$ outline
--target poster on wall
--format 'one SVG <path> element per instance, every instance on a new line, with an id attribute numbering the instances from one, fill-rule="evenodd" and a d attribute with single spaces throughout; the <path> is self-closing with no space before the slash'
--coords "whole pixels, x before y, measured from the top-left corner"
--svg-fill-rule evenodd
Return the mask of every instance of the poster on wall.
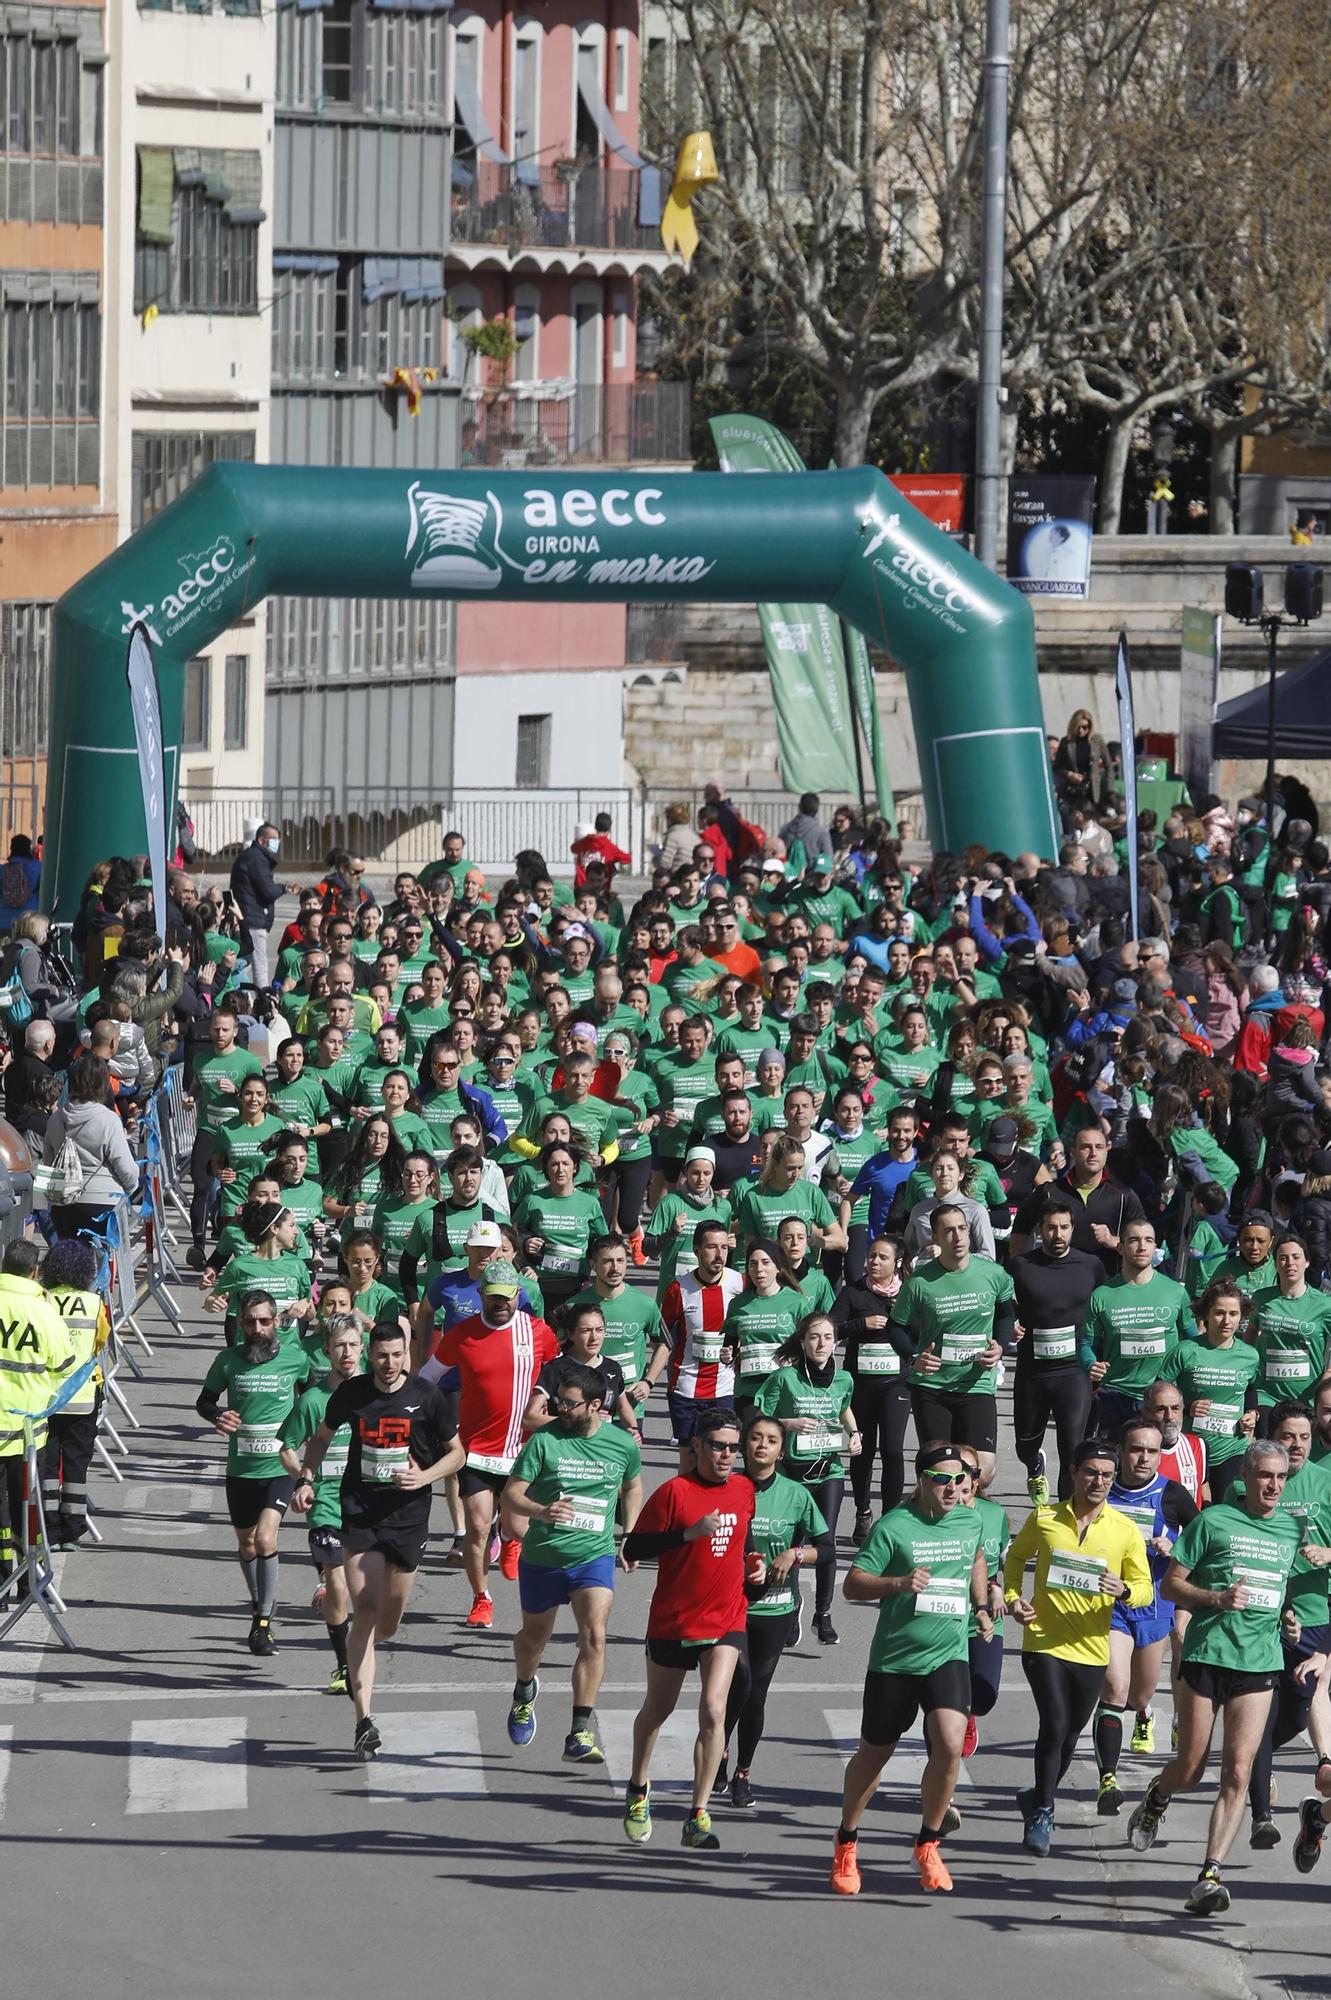
<path id="1" fill-rule="evenodd" d="M 1178 772 L 1186 782 L 1194 800 L 1212 790 L 1212 742 L 1221 654 L 1221 618 L 1220 613 L 1186 605 L 1181 612 L 1180 713 L 1176 755 Z"/>
<path id="2" fill-rule="evenodd" d="M 1007 581 L 1024 594 L 1087 598 L 1089 591 L 1095 477 L 1015 474 L 1009 479 L 1007 562 Z"/>
<path id="3" fill-rule="evenodd" d="M 968 481 L 965 474 L 892 473 L 888 475 L 891 484 L 932 522 L 945 532 L 954 535 L 962 534 L 965 523 Z"/>

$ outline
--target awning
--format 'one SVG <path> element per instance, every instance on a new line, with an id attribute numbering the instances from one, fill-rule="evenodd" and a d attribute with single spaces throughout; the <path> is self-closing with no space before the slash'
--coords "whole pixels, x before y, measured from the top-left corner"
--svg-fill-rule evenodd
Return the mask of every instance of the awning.
<path id="1" fill-rule="evenodd" d="M 598 46 L 580 46 L 577 53 L 577 78 L 579 94 L 604 143 L 626 166 L 639 171 L 638 223 L 642 228 L 660 227 L 662 212 L 659 170 L 653 167 L 632 147 L 619 129 L 602 93 Z"/>
<path id="2" fill-rule="evenodd" d="M 465 127 L 477 154 L 497 164 L 508 165 L 512 161 L 487 126 L 481 107 L 478 71 L 479 42 L 473 36 L 467 35 L 456 39 L 454 50 L 454 98 L 458 120 Z"/>
<path id="3" fill-rule="evenodd" d="M 137 226 L 138 235 L 146 242 L 169 245 L 173 239 L 172 215 L 175 178 L 173 152 L 168 148 L 138 146 L 137 151 L 139 184 Z"/>
<path id="4" fill-rule="evenodd" d="M 322 255 L 309 253 L 275 252 L 273 258 L 273 272 L 308 273 L 320 275 L 329 275 L 337 272 L 339 259 L 334 255 Z"/>
<path id="5" fill-rule="evenodd" d="M 1300 762 L 1331 756 L 1331 651 L 1324 651 L 1276 676 L 1276 756 Z M 1267 751 L 1268 684 L 1264 675 L 1260 686 L 1219 706 L 1216 715 L 1213 733 L 1213 753 L 1216 757 L 1265 758 Z"/>
<path id="6" fill-rule="evenodd" d="M 210 149 L 178 146 L 173 153 L 175 183 L 183 187 L 201 187 L 206 198 L 221 203 L 228 221 L 238 225 L 254 225 L 266 219 L 261 205 L 262 183 L 262 161 L 257 149 Z"/>

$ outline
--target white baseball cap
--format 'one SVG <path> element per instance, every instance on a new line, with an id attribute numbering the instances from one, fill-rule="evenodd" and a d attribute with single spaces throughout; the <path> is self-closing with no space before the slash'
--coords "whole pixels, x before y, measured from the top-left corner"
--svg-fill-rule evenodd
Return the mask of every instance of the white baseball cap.
<path id="1" fill-rule="evenodd" d="M 575 824 L 573 839 L 580 840 L 593 834 L 595 830 L 593 822 L 580 821 Z"/>
<path id="2" fill-rule="evenodd" d="M 503 1240 L 499 1227 L 495 1222 L 483 1220 L 475 1223 L 471 1226 L 465 1239 L 465 1248 L 482 1247 L 497 1249 L 502 1247 Z"/>
<path id="3" fill-rule="evenodd" d="M 762 873 L 776 873 L 784 875 L 786 865 L 776 857 L 770 857 L 762 863 Z"/>

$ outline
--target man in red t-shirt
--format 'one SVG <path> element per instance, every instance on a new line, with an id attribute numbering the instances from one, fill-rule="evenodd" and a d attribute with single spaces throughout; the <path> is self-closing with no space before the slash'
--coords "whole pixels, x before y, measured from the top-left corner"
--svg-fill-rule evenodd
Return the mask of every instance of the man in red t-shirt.
<path id="1" fill-rule="evenodd" d="M 707 1807 L 723 1753 L 727 1699 L 741 1655 L 746 1655 L 747 1584 L 756 1594 L 765 1582 L 765 1563 L 749 1549 L 756 1494 L 750 1480 L 732 1472 L 741 1434 L 734 1414 L 713 1408 L 700 1416 L 693 1439 L 695 1468 L 666 1482 L 650 1496 L 622 1547 L 626 1564 L 656 1557 L 660 1566 L 647 1624 L 647 1692 L 633 1729 L 633 1762 L 627 1790 L 624 1826 L 628 1839 L 641 1844 L 651 1836 L 649 1766 L 659 1732 L 677 1705 L 687 1672 L 697 1666 L 701 1683 L 692 1804 L 682 1832 L 682 1846 L 712 1852 L 720 1847 Z"/>
<path id="2" fill-rule="evenodd" d="M 464 1566 L 475 1596 L 466 1623 L 471 1628 L 489 1628 L 493 1621 L 493 1602 L 487 1587 L 489 1551 L 496 1504 L 523 1443 L 522 1419 L 541 1368 L 559 1354 L 555 1333 L 544 1320 L 518 1309 L 521 1278 L 512 1263 L 498 1258 L 487 1265 L 479 1281 L 481 1311 L 439 1335 L 429 1360 L 443 1370 L 457 1368 L 461 1378 L 458 1426 L 467 1459 L 458 1476 L 465 1521 Z M 505 1519 L 500 1573 L 515 1580 L 525 1520 Z"/>

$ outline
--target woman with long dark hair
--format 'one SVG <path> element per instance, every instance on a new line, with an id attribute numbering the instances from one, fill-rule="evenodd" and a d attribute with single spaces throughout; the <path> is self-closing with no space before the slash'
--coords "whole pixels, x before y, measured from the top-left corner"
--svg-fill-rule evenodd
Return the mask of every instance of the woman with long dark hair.
<path id="1" fill-rule="evenodd" d="M 843 1456 L 858 1456 L 862 1437 L 852 1411 L 853 1385 L 850 1375 L 836 1364 L 836 1328 L 829 1314 L 808 1314 L 793 1337 L 777 1350 L 778 1369 L 758 1389 L 756 1404 L 764 1413 L 778 1418 L 786 1434 L 784 1465 L 789 1475 L 803 1481 L 827 1525 L 817 1544 L 815 1606 L 815 1630 L 821 1644 L 832 1647 L 840 1642 L 830 1614 L 836 1579 L 836 1528 L 844 1491 Z"/>

